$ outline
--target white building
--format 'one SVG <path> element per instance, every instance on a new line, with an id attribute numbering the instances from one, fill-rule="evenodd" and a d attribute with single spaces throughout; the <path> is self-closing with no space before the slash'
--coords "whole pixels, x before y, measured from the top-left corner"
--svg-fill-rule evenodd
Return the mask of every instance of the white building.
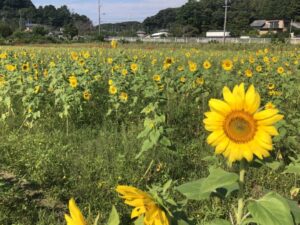
<path id="1" fill-rule="evenodd" d="M 209 31 L 207 32 L 206 33 L 206 37 L 211 38 L 219 38 L 224 37 L 224 31 Z M 230 37 L 230 32 L 226 31 L 225 33 L 225 37 Z"/>

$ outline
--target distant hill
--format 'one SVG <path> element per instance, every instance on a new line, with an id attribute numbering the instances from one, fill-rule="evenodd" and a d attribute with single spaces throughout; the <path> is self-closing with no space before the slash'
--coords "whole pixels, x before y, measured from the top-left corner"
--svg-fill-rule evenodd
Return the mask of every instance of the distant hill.
<path id="1" fill-rule="evenodd" d="M 163 10 L 153 16 L 146 18 L 143 23 L 143 28 L 149 32 L 153 32 L 160 29 L 168 29 L 177 36 L 195 36 L 204 33 L 209 30 L 219 30 L 223 28 L 224 20 L 224 0 L 190 0 L 180 8 L 173 8 Z M 230 6 L 228 13 L 228 30 L 230 30 L 232 34 L 239 35 L 249 33 L 249 24 L 256 19 L 284 19 L 289 21 L 292 19 L 300 21 L 300 0 L 231 0 L 229 4 Z"/>
<path id="2" fill-rule="evenodd" d="M 47 25 L 47 27 L 57 28 L 64 27 L 71 30 L 71 29 L 76 30 L 80 33 L 86 32 L 92 28 L 92 23 L 88 17 L 83 15 L 80 15 L 76 13 L 71 13 L 67 6 L 62 6 L 57 8 L 52 5 L 48 5 L 43 7 L 41 6 L 37 8 L 34 5 L 30 0 L 0 0 L 0 25 L 4 26 L 9 26 L 13 31 L 19 29 L 23 30 L 26 24 L 36 24 Z"/>

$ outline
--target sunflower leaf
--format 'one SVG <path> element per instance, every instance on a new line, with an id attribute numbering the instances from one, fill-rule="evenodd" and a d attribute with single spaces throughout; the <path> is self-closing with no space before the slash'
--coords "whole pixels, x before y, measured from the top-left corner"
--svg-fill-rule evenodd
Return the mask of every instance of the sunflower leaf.
<path id="1" fill-rule="evenodd" d="M 211 168 L 210 171 L 210 175 L 206 178 L 204 178 L 184 184 L 176 188 L 181 194 L 185 195 L 188 199 L 195 200 L 201 200 L 209 198 L 212 193 L 219 193 L 221 189 L 222 190 L 226 189 L 227 191 L 227 195 L 233 191 L 238 189 L 238 175 L 234 173 L 227 172 L 220 168 Z"/>
<path id="2" fill-rule="evenodd" d="M 116 206 L 113 206 L 111 211 L 107 225 L 119 225 L 120 223 L 120 221 L 118 213 L 115 207 Z"/>
<path id="3" fill-rule="evenodd" d="M 282 197 L 278 194 L 273 192 L 270 192 L 264 196 L 260 199 L 249 203 L 248 208 L 248 209 L 252 216 L 257 222 L 259 224 L 285 225 L 294 225 L 293 218 L 287 200 Z"/>

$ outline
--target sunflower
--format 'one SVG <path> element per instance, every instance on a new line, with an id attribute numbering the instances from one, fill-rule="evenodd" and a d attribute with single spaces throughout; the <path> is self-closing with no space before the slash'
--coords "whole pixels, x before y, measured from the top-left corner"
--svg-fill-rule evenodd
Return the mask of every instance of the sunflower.
<path id="1" fill-rule="evenodd" d="M 279 67 L 278 66 L 277 71 L 279 74 L 283 74 L 284 72 L 284 68 L 283 67 Z"/>
<path id="2" fill-rule="evenodd" d="M 197 64 L 191 61 L 189 61 L 188 64 L 189 64 L 189 68 L 190 72 L 194 72 L 197 71 Z"/>
<path id="3" fill-rule="evenodd" d="M 111 46 L 113 49 L 117 48 L 118 43 L 117 40 L 113 39 L 111 42 Z"/>
<path id="4" fill-rule="evenodd" d="M 71 59 L 75 61 L 77 61 L 79 57 L 78 53 L 76 52 L 71 52 Z"/>
<path id="5" fill-rule="evenodd" d="M 195 81 L 197 85 L 203 85 L 204 83 L 204 78 L 202 77 L 197 77 Z"/>
<path id="6" fill-rule="evenodd" d="M 153 76 L 152 79 L 157 82 L 159 82 L 161 79 L 160 75 L 157 74 Z"/>
<path id="7" fill-rule="evenodd" d="M 211 63 L 207 60 L 205 60 L 203 64 L 203 68 L 207 70 L 211 68 Z"/>
<path id="8" fill-rule="evenodd" d="M 117 88 L 113 85 L 112 84 L 109 88 L 109 92 L 111 95 L 115 95 L 117 92 Z"/>
<path id="9" fill-rule="evenodd" d="M 225 71 L 228 71 L 232 70 L 233 66 L 233 62 L 231 60 L 227 59 L 222 62 L 222 66 Z"/>
<path id="10" fill-rule="evenodd" d="M 261 159 L 270 155 L 269 151 L 273 149 L 271 137 L 279 134 L 273 125 L 277 122 L 283 119 L 283 116 L 278 114 L 278 109 L 270 109 L 259 111 L 260 105 L 260 96 L 256 91 L 253 85 L 251 85 L 245 94 L 244 85 L 243 83 L 235 86 L 232 92 L 226 85 L 223 89 L 223 96 L 225 100 L 211 99 L 209 102 L 210 112 L 205 113 L 206 119 L 204 119 L 205 129 L 211 132 L 207 139 L 208 144 L 216 147 L 215 152 L 217 154 L 223 154 L 228 159 L 229 163 L 241 160 L 244 158 L 248 161 L 252 161 L 254 155 Z"/>
<path id="11" fill-rule="evenodd" d="M 89 101 L 91 97 L 91 93 L 87 90 L 86 89 L 83 93 L 83 96 L 84 100 Z"/>
<path id="12" fill-rule="evenodd" d="M 11 72 L 15 71 L 16 70 L 16 66 L 9 64 L 10 65 L 6 65 L 6 69 Z"/>
<path id="13" fill-rule="evenodd" d="M 262 70 L 262 66 L 258 65 L 257 67 L 256 65 L 256 70 L 257 72 L 261 72 Z"/>
<path id="14" fill-rule="evenodd" d="M 127 204 L 133 207 L 136 207 L 132 210 L 131 217 L 133 219 L 144 215 L 144 225 L 169 225 L 169 222 L 167 216 L 165 212 L 155 201 L 151 195 L 136 188 L 129 186 L 124 186 L 121 185 L 117 186 L 116 190 L 120 195 L 121 198 L 125 199 L 125 204 Z"/>
<path id="15" fill-rule="evenodd" d="M 133 63 L 133 65 L 132 63 L 130 67 L 133 73 L 136 73 L 138 69 L 138 65 L 135 63 Z"/>
<path id="16" fill-rule="evenodd" d="M 126 69 L 122 69 L 121 75 L 122 74 L 124 76 L 126 76 L 128 74 L 128 70 Z"/>
<path id="17" fill-rule="evenodd" d="M 74 199 L 72 197 L 69 201 L 69 207 L 70 215 L 65 214 L 65 219 L 67 223 L 67 225 L 87 225 L 87 224 L 84 217 L 83 216 L 80 210 L 77 206 Z"/>
<path id="18" fill-rule="evenodd" d="M 274 90 L 275 88 L 275 84 L 271 83 L 268 84 L 268 89 L 270 90 Z"/>
<path id="19" fill-rule="evenodd" d="M 26 63 L 22 65 L 22 71 L 24 72 L 28 72 L 29 70 L 29 65 L 30 64 Z"/>
<path id="20" fill-rule="evenodd" d="M 251 77 L 253 76 L 253 72 L 249 69 L 248 68 L 245 72 L 245 76 L 250 78 Z"/>
<path id="21" fill-rule="evenodd" d="M 69 77 L 69 83 L 72 88 L 76 88 L 78 84 L 78 83 L 77 79 L 75 75 L 73 75 Z"/>
<path id="22" fill-rule="evenodd" d="M 127 102 L 128 100 L 128 94 L 125 92 L 121 92 L 119 96 L 119 99 L 124 102 Z"/>

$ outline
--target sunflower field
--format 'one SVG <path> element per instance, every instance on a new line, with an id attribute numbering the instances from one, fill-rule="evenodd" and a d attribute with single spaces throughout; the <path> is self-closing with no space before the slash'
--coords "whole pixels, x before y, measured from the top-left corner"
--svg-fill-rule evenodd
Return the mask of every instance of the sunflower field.
<path id="1" fill-rule="evenodd" d="M 45 46 L 19 47 L 0 47 L 0 124 L 1 130 L 0 155 L 0 225 L 58 224 L 79 225 L 94 224 L 125 225 L 129 224 L 166 225 L 208 224 L 215 225 L 300 225 L 300 50 L 297 46 L 229 45 L 210 44 L 201 46 L 162 44 L 138 44 L 122 45 L 114 41 L 109 45 Z M 119 197 L 125 200 L 126 206 Z"/>

